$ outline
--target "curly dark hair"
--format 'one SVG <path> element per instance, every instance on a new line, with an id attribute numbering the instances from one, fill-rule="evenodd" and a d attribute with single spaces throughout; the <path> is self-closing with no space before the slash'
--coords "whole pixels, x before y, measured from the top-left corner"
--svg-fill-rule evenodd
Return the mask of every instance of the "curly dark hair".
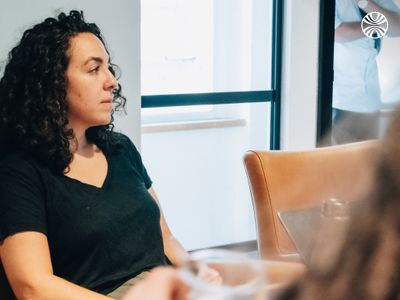
<path id="1" fill-rule="evenodd" d="M 24 32 L 21 41 L 10 51 L 3 76 L 0 80 L 0 157 L 16 152 L 29 155 L 50 168 L 53 172 L 62 173 L 67 171 L 72 158 L 70 143 L 75 138 L 73 130 L 69 128 L 67 115 L 68 105 L 66 97 L 67 91 L 67 85 L 66 72 L 70 59 L 68 51 L 71 38 L 80 33 L 86 32 L 94 34 L 103 44 L 108 54 L 109 54 L 100 30 L 96 24 L 86 22 L 82 12 L 73 10 L 68 14 L 60 13 L 57 18 L 48 18 Z M 88 128 L 86 132 L 87 139 L 97 145 L 104 151 L 110 151 L 118 142 L 117 135 L 113 133 L 113 114 L 115 110 L 125 109 L 126 98 L 121 95 L 121 87 L 118 83 L 118 88 L 114 90 L 114 99 L 115 105 L 111 115 L 110 124 Z M 117 68 L 114 64 L 110 63 L 110 71 L 115 76 Z"/>

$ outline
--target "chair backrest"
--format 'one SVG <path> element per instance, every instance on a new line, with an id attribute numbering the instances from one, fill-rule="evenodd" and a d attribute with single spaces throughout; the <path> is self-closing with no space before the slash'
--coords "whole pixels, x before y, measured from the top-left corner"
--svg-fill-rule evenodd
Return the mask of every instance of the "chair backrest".
<path id="1" fill-rule="evenodd" d="M 366 141 L 336 146 L 326 147 L 303 151 L 248 151 L 244 157 L 244 162 L 250 187 L 257 229 L 257 239 L 259 251 L 262 258 L 271 259 L 292 260 L 291 256 L 297 253 L 293 244 L 278 218 L 278 212 L 293 209 L 298 209 L 318 205 L 324 199 L 332 197 L 349 201 L 360 198 L 372 181 L 372 162 L 378 147 L 378 141 Z"/>
<path id="2" fill-rule="evenodd" d="M 0 260 L 0 299 L 3 300 L 16 300 L 16 298 L 13 293 L 11 288 L 6 277 L 3 267 Z"/>

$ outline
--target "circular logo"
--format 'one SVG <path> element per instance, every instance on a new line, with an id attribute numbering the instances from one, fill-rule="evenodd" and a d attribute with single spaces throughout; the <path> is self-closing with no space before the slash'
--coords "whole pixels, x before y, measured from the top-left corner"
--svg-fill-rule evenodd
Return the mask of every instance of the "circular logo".
<path id="1" fill-rule="evenodd" d="M 386 33 L 388 29 L 388 22 L 385 16 L 382 14 L 378 12 L 371 12 L 364 16 L 362 20 L 361 25 L 362 30 L 365 35 L 370 38 L 375 39 L 383 37 Z"/>

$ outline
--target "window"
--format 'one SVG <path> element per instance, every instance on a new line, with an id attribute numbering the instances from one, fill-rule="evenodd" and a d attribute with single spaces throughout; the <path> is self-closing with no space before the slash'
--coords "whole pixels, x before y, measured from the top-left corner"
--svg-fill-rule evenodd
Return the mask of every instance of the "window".
<path id="1" fill-rule="evenodd" d="M 279 90 L 273 87 L 279 86 L 279 75 L 276 70 L 279 63 L 280 23 L 281 1 L 262 0 L 145 0 L 141 2 L 142 104 L 142 156 L 153 180 L 169 223 L 174 232 L 187 248 L 192 249 L 252 240 L 255 236 L 250 196 L 242 162 L 243 153 L 250 148 L 279 148 Z"/>

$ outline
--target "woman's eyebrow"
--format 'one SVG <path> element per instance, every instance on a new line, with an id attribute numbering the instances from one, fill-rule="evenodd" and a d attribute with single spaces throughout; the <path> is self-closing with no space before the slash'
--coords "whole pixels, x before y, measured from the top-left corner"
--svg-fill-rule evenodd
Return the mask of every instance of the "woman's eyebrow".
<path id="1" fill-rule="evenodd" d="M 84 65 L 86 65 L 90 62 L 93 61 L 97 62 L 101 64 L 104 63 L 104 59 L 100 57 L 98 57 L 92 56 L 94 57 L 89 57 L 84 63 Z M 109 62 L 109 59 L 106 61 Z"/>

